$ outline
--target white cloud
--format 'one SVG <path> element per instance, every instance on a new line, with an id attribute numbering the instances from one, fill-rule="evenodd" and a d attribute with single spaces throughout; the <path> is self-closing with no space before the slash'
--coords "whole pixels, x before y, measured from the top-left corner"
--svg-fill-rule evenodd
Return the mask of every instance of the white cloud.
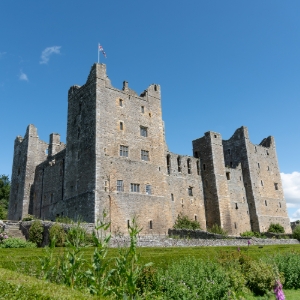
<path id="1" fill-rule="evenodd" d="M 300 173 L 298 172 L 294 172 L 290 174 L 281 173 L 281 177 L 283 186 L 284 193 L 287 204 L 288 207 L 291 208 L 300 207 Z"/>
<path id="2" fill-rule="evenodd" d="M 55 54 L 60 54 L 60 50 L 61 46 L 51 46 L 53 47 L 48 47 L 42 51 L 41 57 L 40 64 L 47 64 L 50 58 L 50 55 Z"/>
<path id="3" fill-rule="evenodd" d="M 297 211 L 293 213 L 291 219 L 290 217 L 291 221 L 293 221 L 300 220 L 300 209 L 297 210 Z"/>
<path id="4" fill-rule="evenodd" d="M 22 81 L 28 81 L 28 77 L 21 69 L 20 72 L 19 79 Z"/>

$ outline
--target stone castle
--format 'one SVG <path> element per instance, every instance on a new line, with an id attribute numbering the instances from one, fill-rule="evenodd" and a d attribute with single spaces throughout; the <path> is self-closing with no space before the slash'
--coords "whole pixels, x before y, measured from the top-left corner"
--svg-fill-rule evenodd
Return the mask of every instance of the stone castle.
<path id="1" fill-rule="evenodd" d="M 281 223 L 287 234 L 291 232 L 278 165 L 274 137 L 264 138 L 258 146 L 250 142 L 247 127 L 238 128 L 229 140 L 223 140 L 219 133 L 209 131 L 202 137 L 193 141 L 193 156 L 179 155 L 169 151 L 165 141 L 164 124 L 162 118 L 160 85 L 152 84 L 140 95 L 128 87 L 128 83 L 124 81 L 122 91 L 113 87 L 106 73 L 106 64 L 94 64 L 84 86 L 72 86 L 68 93 L 68 106 L 67 139 L 66 144 L 60 142 L 60 134 L 51 133 L 49 144 L 39 139 L 36 127 L 30 124 L 23 139 L 20 135 L 15 139 L 9 210 L 9 220 L 19 220 L 28 213 L 42 219 L 53 220 L 58 216 L 79 217 L 84 221 L 91 223 L 96 222 L 105 210 L 111 223 L 111 230 L 126 233 L 132 217 L 137 217 L 144 234 L 165 234 L 173 225 L 179 213 L 185 214 L 191 219 L 199 221 L 203 230 L 217 224 L 233 235 L 250 230 L 262 232 L 266 231 L 271 223 Z"/>

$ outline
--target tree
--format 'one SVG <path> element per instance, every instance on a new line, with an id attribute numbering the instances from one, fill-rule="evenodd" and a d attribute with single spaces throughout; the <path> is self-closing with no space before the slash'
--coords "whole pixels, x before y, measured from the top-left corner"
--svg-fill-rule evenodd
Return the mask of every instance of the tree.
<path id="1" fill-rule="evenodd" d="M 9 176 L 3 174 L 1 175 L 0 176 L 0 219 L 5 219 L 7 218 L 7 214 L 9 199 L 10 189 L 11 185 L 10 183 Z"/>

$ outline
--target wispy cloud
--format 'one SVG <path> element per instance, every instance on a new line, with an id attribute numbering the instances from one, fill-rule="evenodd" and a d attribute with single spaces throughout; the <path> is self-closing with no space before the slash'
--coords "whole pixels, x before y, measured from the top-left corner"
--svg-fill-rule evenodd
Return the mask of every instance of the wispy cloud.
<path id="1" fill-rule="evenodd" d="M 60 50 L 61 46 L 51 46 L 53 47 L 48 47 L 42 51 L 41 57 L 40 64 L 47 64 L 49 60 L 51 55 L 54 54 L 60 54 Z"/>
<path id="2" fill-rule="evenodd" d="M 21 69 L 20 72 L 19 79 L 22 81 L 29 81 L 28 78 L 28 77 Z"/>

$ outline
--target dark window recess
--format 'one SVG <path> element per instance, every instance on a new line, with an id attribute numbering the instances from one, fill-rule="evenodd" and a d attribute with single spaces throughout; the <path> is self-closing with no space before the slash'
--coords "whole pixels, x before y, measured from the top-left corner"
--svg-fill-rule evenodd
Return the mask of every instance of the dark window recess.
<path id="1" fill-rule="evenodd" d="M 267 201 L 265 199 L 265 206 L 267 206 Z"/>
<path id="2" fill-rule="evenodd" d="M 206 164 L 203 164 L 203 169 L 205 172 L 206 168 Z"/>
<path id="3" fill-rule="evenodd" d="M 234 223 L 235 229 L 237 229 L 237 225 L 236 222 Z"/>
<path id="4" fill-rule="evenodd" d="M 120 130 L 123 130 L 123 122 L 120 122 Z"/>
<path id="5" fill-rule="evenodd" d="M 230 180 L 230 172 L 226 172 L 226 176 L 227 180 Z"/>
<path id="6" fill-rule="evenodd" d="M 20 175 L 20 168 L 18 168 L 18 175 Z"/>
<path id="7" fill-rule="evenodd" d="M 119 106 L 122 107 L 123 107 L 123 100 L 121 99 L 119 99 Z"/>
<path id="8" fill-rule="evenodd" d="M 230 162 L 230 167 L 233 167 L 233 162 Z"/>
<path id="9" fill-rule="evenodd" d="M 278 183 L 274 183 L 275 190 L 278 190 Z"/>
<path id="10" fill-rule="evenodd" d="M 217 138 L 217 135 L 214 135 L 214 138 Z"/>
<path id="11" fill-rule="evenodd" d="M 129 229 L 130 225 L 130 220 L 127 220 L 127 226 Z"/>
<path id="12" fill-rule="evenodd" d="M 197 158 L 199 158 L 199 152 L 197 151 L 194 152 L 194 157 Z"/>
<path id="13" fill-rule="evenodd" d="M 170 176 L 171 170 L 171 161 L 169 153 L 167 156 L 167 171 Z"/>
<path id="14" fill-rule="evenodd" d="M 149 223 L 149 228 L 152 229 L 153 229 L 153 224 L 151 219 Z"/>
<path id="15" fill-rule="evenodd" d="M 200 163 L 198 160 L 196 163 L 197 171 L 197 175 L 200 175 L 200 165 L 199 167 Z"/>
<path id="16" fill-rule="evenodd" d="M 241 182 L 242 178 L 240 175 L 240 180 Z"/>
<path id="17" fill-rule="evenodd" d="M 117 191 L 121 192 L 125 191 L 124 190 L 123 180 L 117 180 Z"/>
<path id="18" fill-rule="evenodd" d="M 140 126 L 140 135 L 144 137 L 147 137 L 148 136 L 147 127 Z"/>
<path id="19" fill-rule="evenodd" d="M 195 221 L 197 221 L 197 215 L 194 216 Z"/>
<path id="20" fill-rule="evenodd" d="M 178 170 L 178 172 L 181 172 L 181 158 L 179 155 L 177 158 Z"/>
<path id="21" fill-rule="evenodd" d="M 281 203 L 279 201 L 279 206 L 281 209 Z"/>
<path id="22" fill-rule="evenodd" d="M 261 186 L 263 186 L 264 185 L 262 179 L 261 182 Z"/>
<path id="23" fill-rule="evenodd" d="M 260 168 L 260 164 L 258 162 L 258 168 Z"/>
<path id="24" fill-rule="evenodd" d="M 120 145 L 120 156 L 127 157 L 128 157 L 128 146 Z"/>
<path id="25" fill-rule="evenodd" d="M 269 155 L 268 149 L 267 151 L 266 149 L 266 154 Z"/>
<path id="26" fill-rule="evenodd" d="M 189 196 L 193 196 L 193 187 L 189 187 L 188 190 L 188 194 Z"/>
<path id="27" fill-rule="evenodd" d="M 174 201 L 174 196 L 175 195 L 171 194 L 171 201 Z"/>
<path id="28" fill-rule="evenodd" d="M 227 149 L 227 152 L 230 156 L 231 152 L 231 149 Z"/>
<path id="29" fill-rule="evenodd" d="M 146 190 L 146 194 L 151 195 L 152 193 L 151 189 L 151 185 L 147 184 L 149 185 L 146 185 L 146 189 L 144 190 Z"/>
<path id="30" fill-rule="evenodd" d="M 143 150 L 141 150 L 141 160 L 148 161 L 149 161 L 149 151 Z"/>
<path id="31" fill-rule="evenodd" d="M 79 103 L 79 113 L 81 113 L 82 107 L 82 103 Z"/>
<path id="32" fill-rule="evenodd" d="M 141 112 L 144 113 L 144 106 L 141 106 Z"/>
<path id="33" fill-rule="evenodd" d="M 187 162 L 188 174 L 191 174 L 191 160 L 189 159 L 187 159 Z"/>
<path id="34" fill-rule="evenodd" d="M 235 209 L 238 209 L 238 205 L 239 204 L 235 203 Z"/>

